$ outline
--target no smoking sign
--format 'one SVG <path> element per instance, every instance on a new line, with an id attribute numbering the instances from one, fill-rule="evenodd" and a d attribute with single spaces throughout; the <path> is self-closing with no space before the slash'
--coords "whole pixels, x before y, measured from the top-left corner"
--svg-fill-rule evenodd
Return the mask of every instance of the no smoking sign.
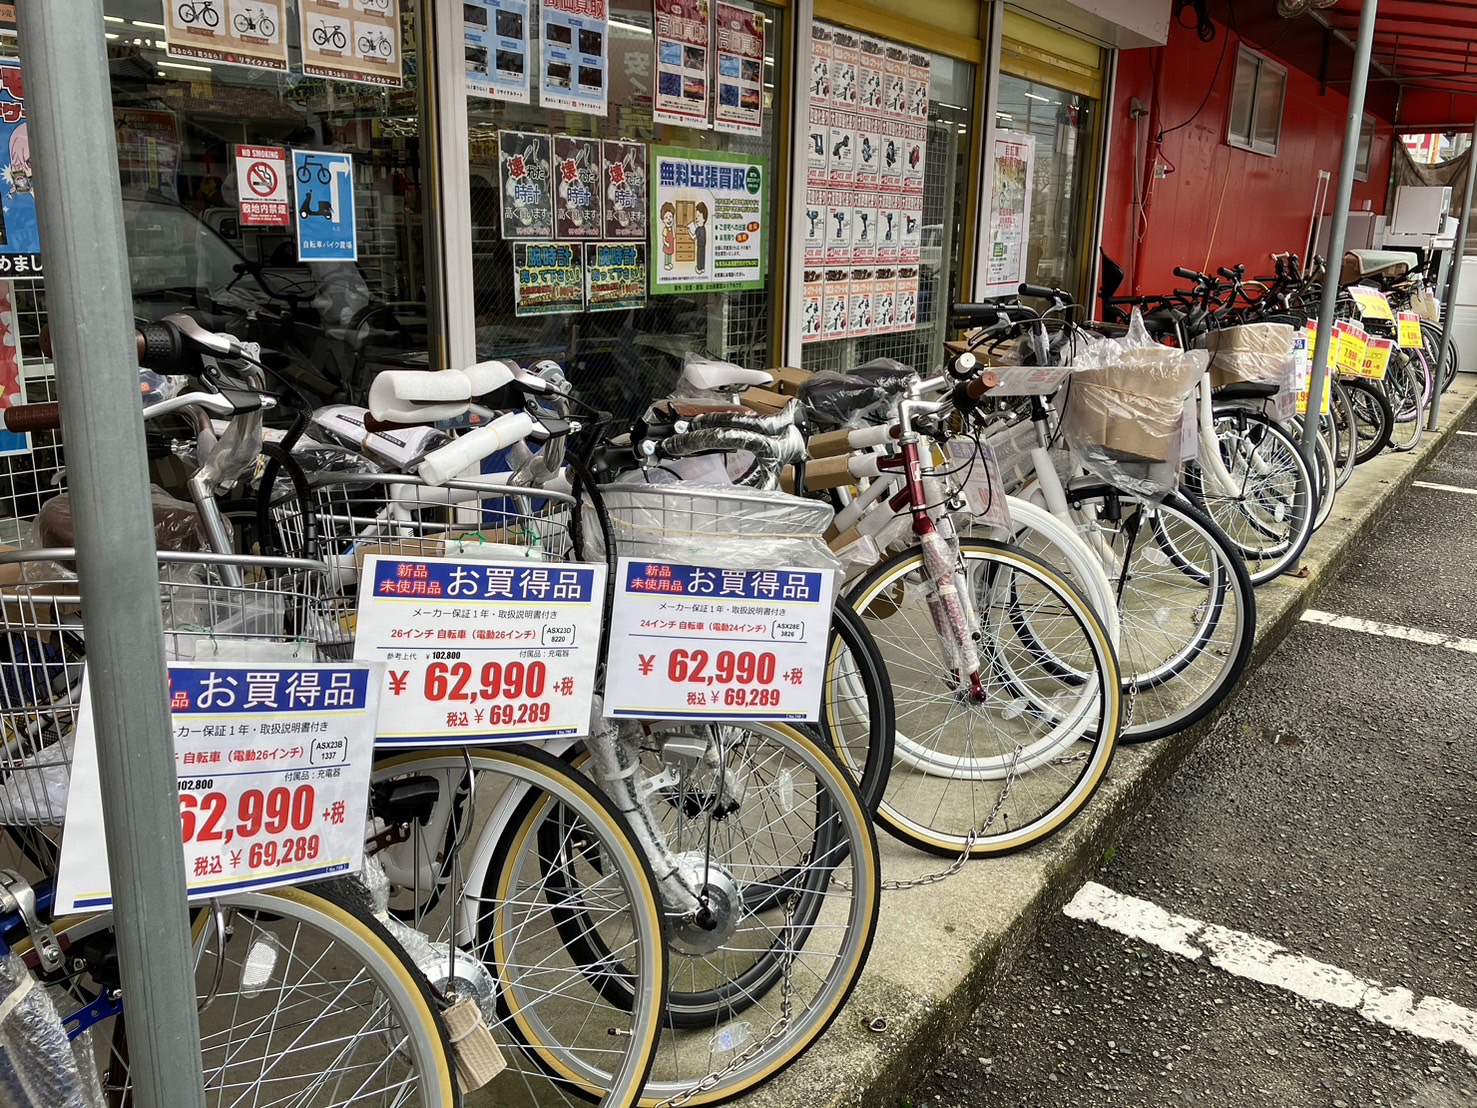
<path id="1" fill-rule="evenodd" d="M 286 151 L 282 148 L 236 145 L 235 154 L 241 225 L 246 226 L 286 226 L 291 224 L 286 175 Z"/>

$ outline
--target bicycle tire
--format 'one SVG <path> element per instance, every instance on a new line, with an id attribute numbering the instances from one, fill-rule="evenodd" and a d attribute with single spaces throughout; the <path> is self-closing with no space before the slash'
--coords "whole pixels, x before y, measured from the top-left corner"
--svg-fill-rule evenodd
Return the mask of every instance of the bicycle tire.
<path id="1" fill-rule="evenodd" d="M 883 797 L 894 756 L 896 709 L 892 685 L 882 653 L 870 630 L 848 602 L 838 598 L 834 607 L 821 703 L 820 728 L 832 750 L 851 774 L 868 812 L 875 813 Z"/>
<path id="2" fill-rule="evenodd" d="M 435 942 L 449 941 L 454 912 L 458 937 L 473 937 L 472 953 L 493 976 L 498 1018 L 491 1030 L 510 1065 L 488 1086 L 502 1103 L 629 1105 L 645 1083 L 663 1018 L 668 968 L 662 914 L 654 896 L 655 880 L 621 816 L 593 783 L 550 754 L 522 743 L 490 748 L 406 752 L 375 764 L 376 783 L 399 779 L 436 782 L 438 794 L 427 823 L 402 829 L 409 837 L 378 852 L 392 883 L 392 907 Z M 621 963 L 624 975 L 616 1004 L 598 987 L 600 975 L 611 976 L 610 961 L 596 961 L 575 939 L 583 926 L 611 931 L 616 937 L 602 943 Z M 552 872 L 545 857 L 534 855 L 532 868 L 521 868 L 507 852 L 509 827 L 533 838 L 536 849 L 566 854 L 572 861 Z M 575 866 L 596 874 L 573 891 L 550 880 L 568 878 Z M 475 831 L 462 871 L 455 846 L 466 827 Z M 492 809 L 481 826 L 476 797 L 492 791 Z M 556 834 L 556 842 L 537 836 L 540 830 Z M 464 792 L 468 768 L 472 774 L 470 792 Z"/>
<path id="3" fill-rule="evenodd" d="M 392 1100 L 432 1108 L 454 1108 L 461 1103 L 449 1041 L 433 994 L 400 945 L 370 913 L 365 890 L 341 879 L 296 888 L 234 893 L 217 900 L 227 922 L 223 948 L 206 905 L 196 909 L 193 926 L 202 999 L 213 998 L 201 1011 L 202 1056 L 208 1108 L 226 1108 L 251 1089 L 266 1089 L 274 1098 L 290 1087 L 295 1103 L 311 1108 L 380 1102 L 368 1082 L 381 1081 L 385 1098 L 411 1084 L 421 1097 Z M 104 914 L 57 922 L 57 934 L 72 951 L 94 952 L 105 976 L 111 976 L 112 916 Z M 126 999 L 123 1014 L 113 1019 L 110 1041 L 93 1035 L 102 1084 L 129 1104 Z M 253 1077 L 247 1047 L 266 1037 L 261 1073 Z M 94 966 L 69 974 L 68 990 L 80 998 L 84 975 L 98 972 Z M 116 981 L 94 979 L 91 989 L 116 989 Z M 362 1084 L 345 1092 L 341 1085 L 358 1074 Z M 212 988 L 217 963 L 222 970 L 219 988 Z M 298 953 L 297 943 L 307 939 L 308 953 Z M 248 956 L 253 977 L 244 981 Z"/>
<path id="4" fill-rule="evenodd" d="M 1113 645 L 1091 605 L 1056 570 L 1018 549 L 986 540 L 966 539 L 958 544 L 965 578 L 973 591 L 987 585 L 987 595 L 974 597 L 984 644 L 980 676 L 989 693 L 1001 688 L 1012 695 L 969 704 L 936 633 L 923 596 L 923 555 L 917 547 L 898 552 L 870 571 L 853 588 L 848 596 L 876 637 L 894 680 L 899 732 L 892 770 L 877 820 L 893 837 L 940 856 L 987 856 L 1019 850 L 1052 833 L 1085 806 L 1106 775 L 1120 727 L 1120 680 Z M 1023 638 L 1019 621 L 1024 587 L 1039 601 L 1030 634 L 1052 639 L 1051 665 L 1040 665 L 1031 641 Z"/>
<path id="5" fill-rule="evenodd" d="M 1254 588 L 1242 558 L 1208 516 L 1177 492 L 1154 505 L 1108 485 L 1086 484 L 1069 490 L 1069 503 L 1088 536 L 1106 545 L 1114 562 L 1110 574 L 1118 594 L 1122 632 L 1118 656 L 1129 703 L 1119 742 L 1148 742 L 1192 726 L 1213 711 L 1235 686 L 1249 662 L 1255 638 L 1256 608 Z"/>
<path id="6" fill-rule="evenodd" d="M 1392 409 L 1393 417 L 1389 448 L 1397 452 L 1408 452 L 1418 446 L 1423 436 L 1426 420 L 1426 405 L 1429 399 L 1430 372 L 1422 351 L 1415 349 L 1406 350 L 1397 348 L 1391 354 L 1383 384 Z"/>
<path id="7" fill-rule="evenodd" d="M 220 19 L 219 13 L 215 10 L 213 6 L 208 6 L 203 9 L 201 17 L 206 26 L 213 29 L 219 25 Z"/>
<path id="8" fill-rule="evenodd" d="M 1345 379 L 1343 384 L 1355 415 L 1355 424 L 1360 444 L 1356 447 L 1355 464 L 1364 464 L 1382 452 L 1389 443 L 1394 419 L 1394 414 L 1389 400 L 1376 384 L 1361 378 Z"/>
<path id="9" fill-rule="evenodd" d="M 1335 489 L 1342 489 L 1352 476 L 1356 465 L 1358 435 L 1356 414 L 1347 393 L 1336 377 L 1331 384 L 1330 411 L 1327 419 L 1334 425 L 1336 440 L 1335 454 L 1336 472 Z"/>
<path id="10" fill-rule="evenodd" d="M 1420 322 L 1423 345 L 1434 375 L 1439 377 L 1443 394 L 1450 387 L 1460 369 L 1458 344 L 1453 340 L 1449 345 L 1446 359 L 1441 367 L 1437 368 L 1437 359 L 1444 330 L 1443 325 L 1423 318 Z"/>

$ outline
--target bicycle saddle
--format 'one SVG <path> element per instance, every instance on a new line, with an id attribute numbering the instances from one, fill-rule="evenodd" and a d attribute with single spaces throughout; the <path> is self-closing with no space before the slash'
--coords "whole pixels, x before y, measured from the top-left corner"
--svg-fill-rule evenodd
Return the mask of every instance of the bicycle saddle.
<path id="1" fill-rule="evenodd" d="M 772 374 L 764 371 L 752 370 L 722 362 L 692 361 L 685 366 L 680 376 L 680 380 L 695 389 L 706 391 L 738 391 L 750 387 L 771 385 L 774 381 Z"/>
<path id="2" fill-rule="evenodd" d="M 1276 395 L 1280 388 L 1280 384 L 1259 382 L 1237 382 L 1214 388 L 1212 392 L 1213 399 L 1227 401 L 1244 401 L 1268 399 Z"/>

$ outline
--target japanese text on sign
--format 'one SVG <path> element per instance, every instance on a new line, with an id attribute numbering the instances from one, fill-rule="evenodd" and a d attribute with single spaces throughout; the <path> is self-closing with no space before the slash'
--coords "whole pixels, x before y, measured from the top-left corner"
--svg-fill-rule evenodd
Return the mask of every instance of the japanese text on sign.
<path id="1" fill-rule="evenodd" d="M 465 562 L 449 559 L 401 559 L 375 555 L 365 561 L 354 656 L 386 663 L 385 684 L 379 722 L 379 740 L 388 746 L 584 734 L 589 726 L 605 579 L 604 567 L 568 564 Z"/>
<path id="2" fill-rule="evenodd" d="M 187 885 L 192 900 L 246 888 L 263 889 L 356 871 L 361 866 L 379 682 L 373 668 L 362 664 L 170 666 L 170 703 Z M 78 724 L 57 888 L 59 911 L 102 910 L 111 904 L 108 864 L 101 825 L 102 795 L 90 701 L 84 688 Z"/>

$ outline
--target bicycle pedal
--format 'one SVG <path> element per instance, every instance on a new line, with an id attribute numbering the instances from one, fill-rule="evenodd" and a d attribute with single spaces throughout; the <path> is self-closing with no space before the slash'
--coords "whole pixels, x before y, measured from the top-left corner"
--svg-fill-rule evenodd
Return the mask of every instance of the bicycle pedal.
<path id="1" fill-rule="evenodd" d="M 507 1067 L 507 1063 L 483 1017 L 482 1012 L 474 997 L 466 996 L 453 1003 L 442 1013 L 453 1050 L 458 1082 L 463 1092 L 472 1092 L 487 1084 Z"/>

